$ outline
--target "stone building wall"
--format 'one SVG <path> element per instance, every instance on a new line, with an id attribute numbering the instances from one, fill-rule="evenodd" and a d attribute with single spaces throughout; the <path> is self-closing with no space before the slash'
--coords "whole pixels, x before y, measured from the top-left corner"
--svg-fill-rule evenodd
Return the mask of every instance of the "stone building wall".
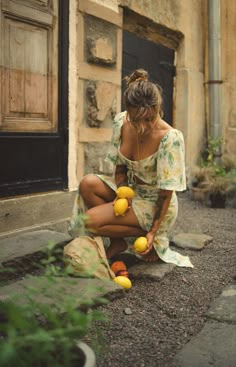
<path id="1" fill-rule="evenodd" d="M 69 190 L 75 189 L 83 175 L 90 172 L 110 173 L 110 169 L 103 162 L 111 136 L 112 120 L 115 114 L 120 111 L 121 99 L 122 41 L 122 33 L 123 29 L 133 32 L 139 36 L 166 46 L 175 50 L 176 77 L 174 82 L 173 121 L 174 126 L 183 132 L 186 146 L 186 162 L 188 174 L 198 158 L 200 150 L 204 145 L 207 136 L 206 121 L 206 88 L 205 90 L 207 20 L 206 2 L 202 0 L 84 0 L 70 0 L 69 98 Z M 223 56 L 224 106 L 223 124 L 227 151 L 235 154 L 235 103 L 235 46 L 235 23 L 236 5 L 229 0 L 222 3 L 222 41 L 226 47 L 222 47 Z"/>
<path id="2" fill-rule="evenodd" d="M 70 19 L 70 38 L 71 42 L 69 53 L 70 57 L 69 66 L 69 176 L 69 189 L 74 190 L 84 174 L 93 172 L 111 174 L 110 167 L 105 164 L 104 160 L 111 137 L 113 118 L 120 108 L 121 100 L 121 66 L 122 44 L 122 12 L 116 1 L 108 1 L 70 0 L 70 13 L 73 20 Z"/>
<path id="3" fill-rule="evenodd" d="M 228 0 L 221 1 L 221 32 L 222 38 L 221 37 L 222 52 L 222 79 L 223 83 L 222 88 L 222 120 L 224 144 L 224 152 L 228 154 L 236 162 L 236 41 L 235 43 L 236 35 L 236 2 Z"/>

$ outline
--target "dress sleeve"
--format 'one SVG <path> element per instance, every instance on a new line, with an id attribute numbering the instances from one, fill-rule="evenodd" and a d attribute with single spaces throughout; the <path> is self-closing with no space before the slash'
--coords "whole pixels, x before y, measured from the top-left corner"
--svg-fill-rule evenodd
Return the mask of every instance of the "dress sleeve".
<path id="1" fill-rule="evenodd" d="M 119 164 L 123 164 L 120 160 L 119 158 L 118 151 L 120 145 L 121 133 L 121 129 L 123 124 L 123 120 L 125 112 L 121 112 L 115 116 L 113 123 L 113 129 L 111 141 L 109 149 L 105 159 L 106 160 L 104 161 L 109 163 L 114 167 Z"/>
<path id="2" fill-rule="evenodd" d="M 182 191 L 186 190 L 186 184 L 185 161 L 185 150 L 184 141 L 182 133 L 179 130 L 171 129 L 162 140 L 160 144 L 158 157 L 157 160 L 157 184 L 158 188 L 165 190 Z"/>

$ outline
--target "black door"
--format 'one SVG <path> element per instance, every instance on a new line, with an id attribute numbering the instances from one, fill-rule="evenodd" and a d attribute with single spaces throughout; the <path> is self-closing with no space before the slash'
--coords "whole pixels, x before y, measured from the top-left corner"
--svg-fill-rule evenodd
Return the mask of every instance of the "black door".
<path id="1" fill-rule="evenodd" d="M 34 0 L 28 5 L 23 1 L 19 1 L 20 5 L 8 12 L 8 4 L 0 0 L 1 10 L 5 39 L 1 39 L 4 45 L 3 54 L 4 66 L 2 70 L 2 81 L 5 85 L 2 91 L 0 131 L 0 197 L 40 192 L 51 190 L 61 190 L 68 188 L 67 169 L 68 133 L 68 89 L 67 85 L 68 55 L 68 1 L 56 0 L 40 4 Z M 21 17 L 28 6 L 27 18 Z M 17 13 L 22 5 L 21 14 Z"/>
<path id="2" fill-rule="evenodd" d="M 122 80 L 127 75 L 128 75 L 136 69 L 141 68 L 148 71 L 150 81 L 157 83 L 163 88 L 164 111 L 164 117 L 165 121 L 172 125 L 173 97 L 173 79 L 175 74 L 174 61 L 174 51 L 166 47 L 138 37 L 136 34 L 125 31 L 123 33 L 123 49 L 122 72 Z M 123 80 L 122 89 L 122 93 L 124 92 L 125 84 Z"/>

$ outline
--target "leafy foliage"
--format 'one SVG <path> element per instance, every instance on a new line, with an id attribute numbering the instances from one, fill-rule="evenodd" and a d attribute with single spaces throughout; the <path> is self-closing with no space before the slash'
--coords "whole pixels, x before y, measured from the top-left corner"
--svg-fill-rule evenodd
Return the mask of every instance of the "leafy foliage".
<path id="1" fill-rule="evenodd" d="M 53 243 L 49 243 L 45 250 L 46 258 L 42 260 L 41 265 L 44 269 L 44 273 L 39 279 L 36 286 L 26 286 L 26 298 L 22 299 L 17 295 L 9 299 L 4 300 L 0 300 L 0 367 L 26 367 L 30 366 L 41 367 L 54 367 L 78 365 L 76 362 L 78 358 L 78 351 L 77 344 L 87 333 L 92 324 L 96 321 L 105 321 L 104 315 L 92 307 L 93 303 L 91 300 L 85 301 L 81 294 L 81 309 L 77 309 L 74 297 L 66 291 L 58 280 L 62 277 L 68 279 L 69 282 L 75 282 L 75 278 L 67 277 L 72 273 L 69 267 L 64 268 L 55 264 L 61 250 L 56 248 Z M 100 302 L 104 301 L 101 297 Z"/>
<path id="2" fill-rule="evenodd" d="M 229 156 L 225 155 L 221 155 L 221 147 L 223 143 L 222 138 L 216 139 L 209 138 L 208 141 L 207 147 L 201 156 L 200 163 L 193 171 L 192 186 L 197 187 L 204 190 L 210 194 L 217 194 L 217 193 L 229 196 L 232 196 L 236 194 L 236 165 Z"/>

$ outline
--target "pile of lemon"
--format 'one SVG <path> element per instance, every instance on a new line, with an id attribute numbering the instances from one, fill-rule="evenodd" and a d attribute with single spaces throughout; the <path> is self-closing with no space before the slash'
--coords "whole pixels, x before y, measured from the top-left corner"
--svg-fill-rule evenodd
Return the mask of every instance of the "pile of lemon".
<path id="1" fill-rule="evenodd" d="M 124 216 L 128 208 L 128 200 L 126 199 L 131 199 L 133 198 L 135 194 L 132 188 L 131 188 L 127 186 L 120 186 L 116 191 L 117 198 L 115 202 L 113 207 L 115 216 L 120 216 L 120 215 Z"/>
<path id="2" fill-rule="evenodd" d="M 127 186 L 120 186 L 116 191 L 117 198 L 115 202 L 113 207 L 115 216 L 124 216 L 128 208 L 129 202 L 128 204 L 128 199 L 132 199 L 134 197 L 135 193 L 132 188 L 131 188 Z M 146 237 L 141 236 L 136 239 L 133 246 L 136 252 L 140 253 L 145 251 L 148 247 L 148 243 Z M 132 287 L 132 283 L 128 277 L 128 272 L 125 277 L 125 275 L 120 275 L 116 276 L 113 280 L 125 289 L 129 289 Z"/>

